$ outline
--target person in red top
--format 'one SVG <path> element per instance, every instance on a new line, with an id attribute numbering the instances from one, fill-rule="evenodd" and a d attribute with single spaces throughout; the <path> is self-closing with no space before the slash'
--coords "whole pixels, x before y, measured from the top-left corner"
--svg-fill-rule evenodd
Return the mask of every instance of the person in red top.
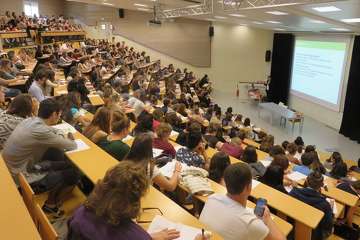
<path id="1" fill-rule="evenodd" d="M 172 158 L 175 158 L 176 152 L 173 146 L 169 143 L 169 139 L 172 129 L 171 125 L 167 123 L 160 123 L 156 130 L 157 137 L 153 140 L 153 147 L 159 149 L 163 150 L 163 154 L 165 154 Z"/>
<path id="2" fill-rule="evenodd" d="M 226 143 L 219 142 L 216 144 L 216 148 L 220 151 L 221 151 L 235 158 L 240 159 L 241 159 L 243 153 L 243 149 L 241 145 L 242 143 L 241 139 L 237 137 L 231 139 L 231 143 L 225 142 Z"/>

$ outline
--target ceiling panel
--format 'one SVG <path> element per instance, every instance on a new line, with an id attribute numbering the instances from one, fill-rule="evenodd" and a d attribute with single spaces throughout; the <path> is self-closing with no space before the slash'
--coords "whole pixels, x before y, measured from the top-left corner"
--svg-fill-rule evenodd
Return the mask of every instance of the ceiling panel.
<path id="1" fill-rule="evenodd" d="M 224 11 L 222 1 L 214 0 L 214 12 L 210 15 L 195 16 L 190 18 L 224 22 L 234 24 L 244 24 L 259 28 L 270 29 L 282 29 L 286 31 L 312 31 L 316 32 L 323 31 L 335 31 L 334 28 L 346 28 L 350 32 L 355 32 L 360 33 L 360 23 L 346 23 L 341 21 L 342 19 L 355 18 L 360 18 L 360 0 L 334 1 L 329 0 L 328 3 L 295 5 L 287 6 L 252 9 L 234 11 Z M 148 11 L 151 12 L 154 2 L 150 0 L 75 0 L 73 1 L 85 2 L 95 4 L 110 4 L 114 7 L 136 10 Z M 197 4 L 200 0 L 160 0 L 161 9 L 173 9 Z M 335 6 L 342 11 L 322 13 L 315 11 L 313 7 L 323 7 L 326 6 Z M 289 14 L 279 16 L 266 13 L 269 11 L 281 11 Z M 245 15 L 236 17 L 228 15 L 230 14 Z M 133 4 L 141 4 L 146 6 L 136 5 Z M 298 0 L 297 3 L 303 0 Z"/>

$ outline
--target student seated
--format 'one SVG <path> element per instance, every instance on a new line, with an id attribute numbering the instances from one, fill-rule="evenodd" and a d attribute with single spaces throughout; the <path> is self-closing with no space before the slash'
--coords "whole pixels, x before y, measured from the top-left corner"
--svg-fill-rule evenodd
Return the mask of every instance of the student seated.
<path id="1" fill-rule="evenodd" d="M 174 239 L 179 237 L 179 231 L 168 229 L 150 235 L 139 225 L 135 223 L 132 219 L 136 219 L 140 215 L 141 209 L 141 199 L 146 193 L 149 186 L 149 180 L 146 176 L 145 168 L 128 161 L 124 161 L 107 171 L 105 177 L 97 183 L 94 189 L 84 204 L 76 210 L 68 224 L 69 228 L 67 238 L 69 240 L 88 239 L 105 240 L 136 239 L 146 240 L 157 239 L 165 240 L 166 239 Z M 164 238 L 158 238 L 159 234 Z"/>
<path id="2" fill-rule="evenodd" d="M 270 135 L 266 135 L 263 139 L 262 141 L 259 149 L 264 152 L 269 153 L 270 149 L 270 148 L 274 146 L 274 136 Z"/>
<path id="3" fill-rule="evenodd" d="M 46 87 L 46 83 L 48 80 L 49 74 L 46 69 L 41 69 L 43 70 L 40 70 L 36 73 L 35 78 L 30 87 L 28 91 L 28 92 L 31 96 L 35 98 L 40 102 L 50 97 L 48 95 L 47 97 L 45 91 Z"/>
<path id="4" fill-rule="evenodd" d="M 110 134 L 111 130 L 111 121 L 112 115 L 111 110 L 105 107 L 100 107 L 96 112 L 90 124 L 84 129 L 83 134 L 86 137 L 92 141 L 93 142 L 98 144 L 99 140 L 105 137 Z"/>
<path id="5" fill-rule="evenodd" d="M 264 174 L 259 180 L 263 183 L 277 190 L 287 194 L 288 193 L 284 187 L 284 172 L 283 168 L 277 165 L 272 165 L 268 166 Z"/>
<path id="6" fill-rule="evenodd" d="M 122 141 L 129 133 L 130 121 L 126 116 L 127 115 L 123 115 L 119 120 L 112 123 L 111 126 L 111 130 L 112 130 L 111 134 L 107 136 L 100 140 L 99 139 L 98 145 L 104 150 L 119 161 L 123 160 L 129 152 L 130 148 L 127 144 Z"/>
<path id="7" fill-rule="evenodd" d="M 18 182 L 17 175 L 22 172 L 36 193 L 50 191 L 48 198 L 43 207 L 44 212 L 58 216 L 62 214 L 59 208 L 61 203 L 63 194 L 70 191 L 77 182 L 79 177 L 77 172 L 64 156 L 64 150 L 74 150 L 77 146 L 71 133 L 66 137 L 58 134 L 56 129 L 50 126 L 57 124 L 60 118 L 61 110 L 59 103 L 52 99 L 46 99 L 40 103 L 38 117 L 29 118 L 19 123 L 6 142 L 2 154 L 4 160 L 16 182 Z"/>
<path id="8" fill-rule="evenodd" d="M 205 149 L 205 145 L 202 140 L 202 136 L 201 133 L 195 132 L 190 132 L 187 137 L 187 146 L 179 149 L 176 154 L 176 158 L 177 160 L 190 166 L 200 167 L 201 168 L 208 169 L 209 167 L 209 160 L 206 153 Z"/>
<path id="9" fill-rule="evenodd" d="M 224 177 L 224 172 L 226 168 L 226 167 L 230 165 L 230 159 L 228 155 L 226 153 L 222 152 L 218 152 L 214 154 L 210 161 L 209 172 L 209 178 L 214 181 L 224 186 L 225 186 Z"/>
<path id="10" fill-rule="evenodd" d="M 309 175 L 311 171 L 310 166 L 313 163 L 315 156 L 316 158 L 315 153 L 311 152 L 307 153 L 304 153 L 301 157 L 301 165 L 297 165 L 293 167 L 293 171 L 296 171 L 301 173 L 307 176 L 308 175 Z"/>
<path id="11" fill-rule="evenodd" d="M 77 92 L 70 92 L 65 96 L 63 108 L 63 117 L 62 115 L 63 120 L 70 124 L 74 126 L 81 126 L 86 127 L 90 124 L 90 120 L 83 115 L 80 111 L 81 105 L 81 98 L 79 93 Z"/>
<path id="12" fill-rule="evenodd" d="M 258 240 L 264 239 L 269 240 L 275 240 L 286 239 L 272 220 L 269 209 L 265 206 L 264 214 L 262 218 L 257 217 L 252 210 L 247 209 L 246 206 L 248 198 L 251 192 L 252 184 L 252 175 L 249 167 L 244 163 L 236 163 L 228 166 L 225 171 L 224 176 L 227 191 L 227 195 L 219 194 L 214 194 L 210 195 L 200 215 L 200 221 L 221 235 L 225 240 L 237 240 L 241 239 Z"/>
<path id="13" fill-rule="evenodd" d="M 256 148 L 255 148 L 251 146 L 247 146 L 244 151 L 242 158 L 242 160 L 250 166 L 252 174 L 253 177 L 256 178 L 263 176 L 266 170 L 265 166 L 260 162 L 258 160 L 257 151 L 256 153 Z"/>
<path id="14" fill-rule="evenodd" d="M 360 181 L 358 180 L 353 182 L 349 181 L 346 181 L 339 183 L 336 187 L 344 191 L 354 195 L 358 197 L 360 197 Z M 357 206 L 353 207 L 350 207 L 346 206 L 344 216 L 345 214 L 345 222 L 346 222 L 348 226 L 353 227 L 352 222 L 353 224 L 353 218 L 356 211 L 358 207 Z"/>
<path id="15" fill-rule="evenodd" d="M 132 135 L 136 137 L 137 136 L 145 133 L 148 134 L 153 135 L 153 116 L 149 113 L 145 111 L 144 111 L 138 116 L 137 121 L 137 123 L 132 133 Z"/>
<path id="16" fill-rule="evenodd" d="M 242 147 L 242 142 L 240 138 L 236 137 L 232 138 L 230 143 L 226 142 L 225 143 L 219 142 L 217 143 L 216 148 L 220 151 L 224 152 L 229 155 L 233 157 L 238 159 L 242 159 L 242 156 L 244 151 Z"/>
<path id="17" fill-rule="evenodd" d="M 128 155 L 126 156 L 126 160 L 132 161 L 137 163 L 146 169 L 146 173 L 149 179 L 159 187 L 167 191 L 174 191 L 176 188 L 180 179 L 181 165 L 178 161 L 175 165 L 175 168 L 172 177 L 168 179 L 162 175 L 158 167 L 157 167 L 153 158 L 153 152 L 152 148 L 153 144 L 152 137 L 148 134 L 142 134 L 135 138 Z"/>
<path id="18" fill-rule="evenodd" d="M 288 143 L 285 149 L 286 149 L 286 153 L 287 153 L 286 155 L 289 161 L 290 162 L 296 164 L 301 164 L 300 159 L 296 158 L 295 156 L 297 152 L 298 148 L 296 144 L 294 143 Z"/>
<path id="19" fill-rule="evenodd" d="M 324 185 L 323 181 L 324 179 L 323 175 L 318 172 L 313 172 L 308 175 L 305 183 L 304 188 L 298 188 L 294 187 L 289 194 L 293 197 L 298 199 L 320 210 L 324 213 L 324 216 L 312 234 L 312 239 L 326 239 L 332 234 L 333 224 L 333 212 L 332 207 L 326 199 L 321 193 L 321 189 Z"/>
<path id="20" fill-rule="evenodd" d="M 27 94 L 20 94 L 12 100 L 10 104 L 8 110 L 0 112 L 0 128 L 2 129 L 0 135 L 0 150 L 2 149 L 6 141 L 19 123 L 20 123 L 25 119 L 31 117 L 35 113 L 37 113 L 38 104 L 32 100 L 31 96 Z"/>
<path id="21" fill-rule="evenodd" d="M 201 135 L 201 125 L 199 123 L 195 122 L 188 122 L 185 130 L 180 132 L 176 140 L 176 143 L 181 144 L 179 145 L 186 146 L 187 144 L 187 138 L 190 132 L 196 133 L 200 133 Z"/>
<path id="22" fill-rule="evenodd" d="M 159 149 L 163 150 L 163 153 L 161 154 L 164 154 L 172 158 L 175 158 L 176 152 L 173 146 L 169 141 L 169 138 L 172 131 L 170 124 L 166 123 L 159 123 L 161 124 L 157 127 L 156 132 L 157 137 L 153 139 L 153 147 Z"/>
<path id="23" fill-rule="evenodd" d="M 340 153 L 336 152 L 335 151 L 332 155 L 332 163 L 331 170 L 328 175 L 329 175 L 334 178 L 337 179 L 345 178 L 347 175 L 348 170 L 347 167 L 346 163 L 344 162 Z"/>
<path id="24" fill-rule="evenodd" d="M 219 128 L 221 128 L 221 125 L 212 122 L 211 124 L 210 122 L 206 135 L 205 133 L 204 138 L 209 146 L 213 148 L 215 148 L 217 143 L 219 142 L 219 140 L 216 135 Z"/>

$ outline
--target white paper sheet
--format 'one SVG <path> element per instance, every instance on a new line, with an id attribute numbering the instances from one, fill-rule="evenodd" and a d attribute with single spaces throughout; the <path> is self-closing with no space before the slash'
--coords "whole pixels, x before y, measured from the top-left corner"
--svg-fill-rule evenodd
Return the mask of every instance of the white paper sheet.
<path id="1" fill-rule="evenodd" d="M 153 157 L 155 158 L 159 156 L 163 153 L 163 150 L 161 149 L 153 148 Z"/>
<path id="2" fill-rule="evenodd" d="M 124 142 L 126 142 L 134 139 L 135 138 L 130 135 L 127 136 L 123 139 L 121 140 Z"/>
<path id="3" fill-rule="evenodd" d="M 65 122 L 63 122 L 63 123 L 52 126 L 52 127 L 56 129 L 64 135 L 66 135 L 70 132 L 71 133 L 75 133 L 77 132 L 75 128 L 69 124 Z"/>
<path id="4" fill-rule="evenodd" d="M 174 138 L 178 138 L 176 137 L 180 134 L 179 133 L 173 130 L 172 130 L 170 134 L 170 137 Z"/>
<path id="5" fill-rule="evenodd" d="M 286 176 L 288 177 L 288 178 L 296 182 L 303 179 L 306 179 L 307 176 L 299 172 L 295 171 L 294 171 Z"/>
<path id="6" fill-rule="evenodd" d="M 270 165 L 272 161 L 270 160 L 260 160 L 260 161 L 266 168 Z"/>
<path id="7" fill-rule="evenodd" d="M 253 191 L 256 187 L 257 186 L 261 183 L 260 182 L 254 179 L 252 181 L 252 189 Z"/>
<path id="8" fill-rule="evenodd" d="M 201 229 L 195 228 L 185 225 L 181 223 L 176 223 L 169 220 L 162 216 L 158 215 L 156 215 L 149 227 L 147 231 L 151 234 L 152 233 L 160 231 L 167 228 L 170 229 L 175 229 L 179 231 L 180 233 L 180 237 L 176 239 L 178 240 L 190 240 L 195 239 L 196 236 L 202 232 Z"/>
<path id="9" fill-rule="evenodd" d="M 76 139 L 75 142 L 77 146 L 77 148 L 76 149 L 71 151 L 67 151 L 67 153 L 72 153 L 86 150 L 90 148 L 87 144 L 80 139 Z"/>

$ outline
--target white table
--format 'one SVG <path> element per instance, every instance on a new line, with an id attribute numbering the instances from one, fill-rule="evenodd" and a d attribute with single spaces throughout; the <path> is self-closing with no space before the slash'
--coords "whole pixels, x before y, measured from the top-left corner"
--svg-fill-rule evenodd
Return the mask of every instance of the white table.
<path id="1" fill-rule="evenodd" d="M 296 112 L 293 111 L 285 107 L 279 105 L 272 102 L 267 102 L 265 103 L 259 103 L 258 107 L 258 116 L 260 117 L 261 110 L 263 109 L 270 113 L 271 115 L 271 124 L 273 124 L 273 120 L 274 116 L 280 116 L 278 117 L 283 118 L 286 120 L 294 119 L 299 118 L 299 117 Z M 304 121 L 304 117 L 301 117 L 300 120 L 299 132 L 301 133 L 303 128 Z M 293 131 L 294 129 L 294 124 L 292 129 Z"/>

